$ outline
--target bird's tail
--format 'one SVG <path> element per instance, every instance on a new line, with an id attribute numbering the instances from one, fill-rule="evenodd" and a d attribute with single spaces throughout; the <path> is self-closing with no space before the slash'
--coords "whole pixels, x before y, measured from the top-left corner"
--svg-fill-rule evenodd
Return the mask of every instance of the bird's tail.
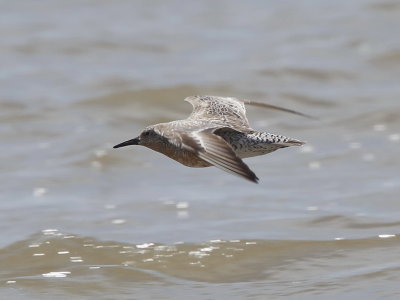
<path id="1" fill-rule="evenodd" d="M 291 146 L 301 146 L 305 144 L 306 142 L 301 141 L 296 139 L 290 138 L 289 139 L 283 142 L 283 141 L 278 143 L 280 144 L 280 145 L 288 147 Z"/>

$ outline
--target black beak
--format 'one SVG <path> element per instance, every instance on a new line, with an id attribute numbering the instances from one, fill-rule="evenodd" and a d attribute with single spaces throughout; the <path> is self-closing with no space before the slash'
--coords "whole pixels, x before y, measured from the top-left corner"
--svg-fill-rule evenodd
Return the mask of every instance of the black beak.
<path id="1" fill-rule="evenodd" d="M 139 145 L 140 140 L 138 136 L 137 138 L 132 139 L 119 144 L 114 146 L 113 148 L 118 148 L 131 145 Z"/>

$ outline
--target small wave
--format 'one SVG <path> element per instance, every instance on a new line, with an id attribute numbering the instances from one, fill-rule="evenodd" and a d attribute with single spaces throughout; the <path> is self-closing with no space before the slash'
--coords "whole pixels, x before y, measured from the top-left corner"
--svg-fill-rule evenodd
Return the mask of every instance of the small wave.
<path id="1" fill-rule="evenodd" d="M 177 243 L 168 245 L 152 242 L 134 244 L 122 243 L 114 241 L 102 241 L 89 237 L 83 237 L 71 234 L 62 233 L 54 229 L 47 229 L 25 240 L 14 243 L 0 250 L 0 265 L 2 281 L 41 280 L 52 278 L 62 279 L 66 278 L 80 280 L 97 276 L 101 279 L 136 282 L 141 281 L 175 282 L 181 280 L 187 280 L 199 282 L 242 282 L 258 280 L 266 280 L 279 270 L 288 269 L 297 261 L 317 260 L 335 255 L 339 252 L 348 251 L 349 255 L 354 251 L 384 247 L 398 247 L 400 242 L 400 236 L 393 234 L 387 234 L 365 239 L 348 240 L 341 238 L 330 241 L 294 240 L 212 240 L 201 243 Z"/>

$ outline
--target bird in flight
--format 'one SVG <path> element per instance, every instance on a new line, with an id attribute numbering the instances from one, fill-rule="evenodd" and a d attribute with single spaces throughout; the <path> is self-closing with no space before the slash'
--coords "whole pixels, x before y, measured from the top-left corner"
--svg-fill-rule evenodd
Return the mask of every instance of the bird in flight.
<path id="1" fill-rule="evenodd" d="M 145 128 L 138 137 L 129 140 L 112 147 L 117 148 L 132 145 L 141 145 L 163 154 L 188 167 L 206 167 L 213 166 L 256 183 L 260 180 L 242 159 L 266 154 L 281 148 L 292 146 L 301 146 L 305 142 L 280 135 L 257 131 L 251 128 L 246 116 L 245 104 L 283 111 L 311 118 L 311 117 L 296 111 L 269 104 L 238 99 L 231 97 L 207 96 L 191 96 L 184 99 L 193 106 L 193 111 L 187 119 L 152 125 Z"/>

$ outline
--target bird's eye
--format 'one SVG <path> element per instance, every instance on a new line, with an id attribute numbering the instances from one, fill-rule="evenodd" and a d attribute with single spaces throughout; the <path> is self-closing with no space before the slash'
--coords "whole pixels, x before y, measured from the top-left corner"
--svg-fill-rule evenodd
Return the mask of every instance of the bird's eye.
<path id="1" fill-rule="evenodd" d="M 150 132 L 146 131 L 148 132 L 144 132 L 144 136 L 149 136 L 150 134 Z"/>

